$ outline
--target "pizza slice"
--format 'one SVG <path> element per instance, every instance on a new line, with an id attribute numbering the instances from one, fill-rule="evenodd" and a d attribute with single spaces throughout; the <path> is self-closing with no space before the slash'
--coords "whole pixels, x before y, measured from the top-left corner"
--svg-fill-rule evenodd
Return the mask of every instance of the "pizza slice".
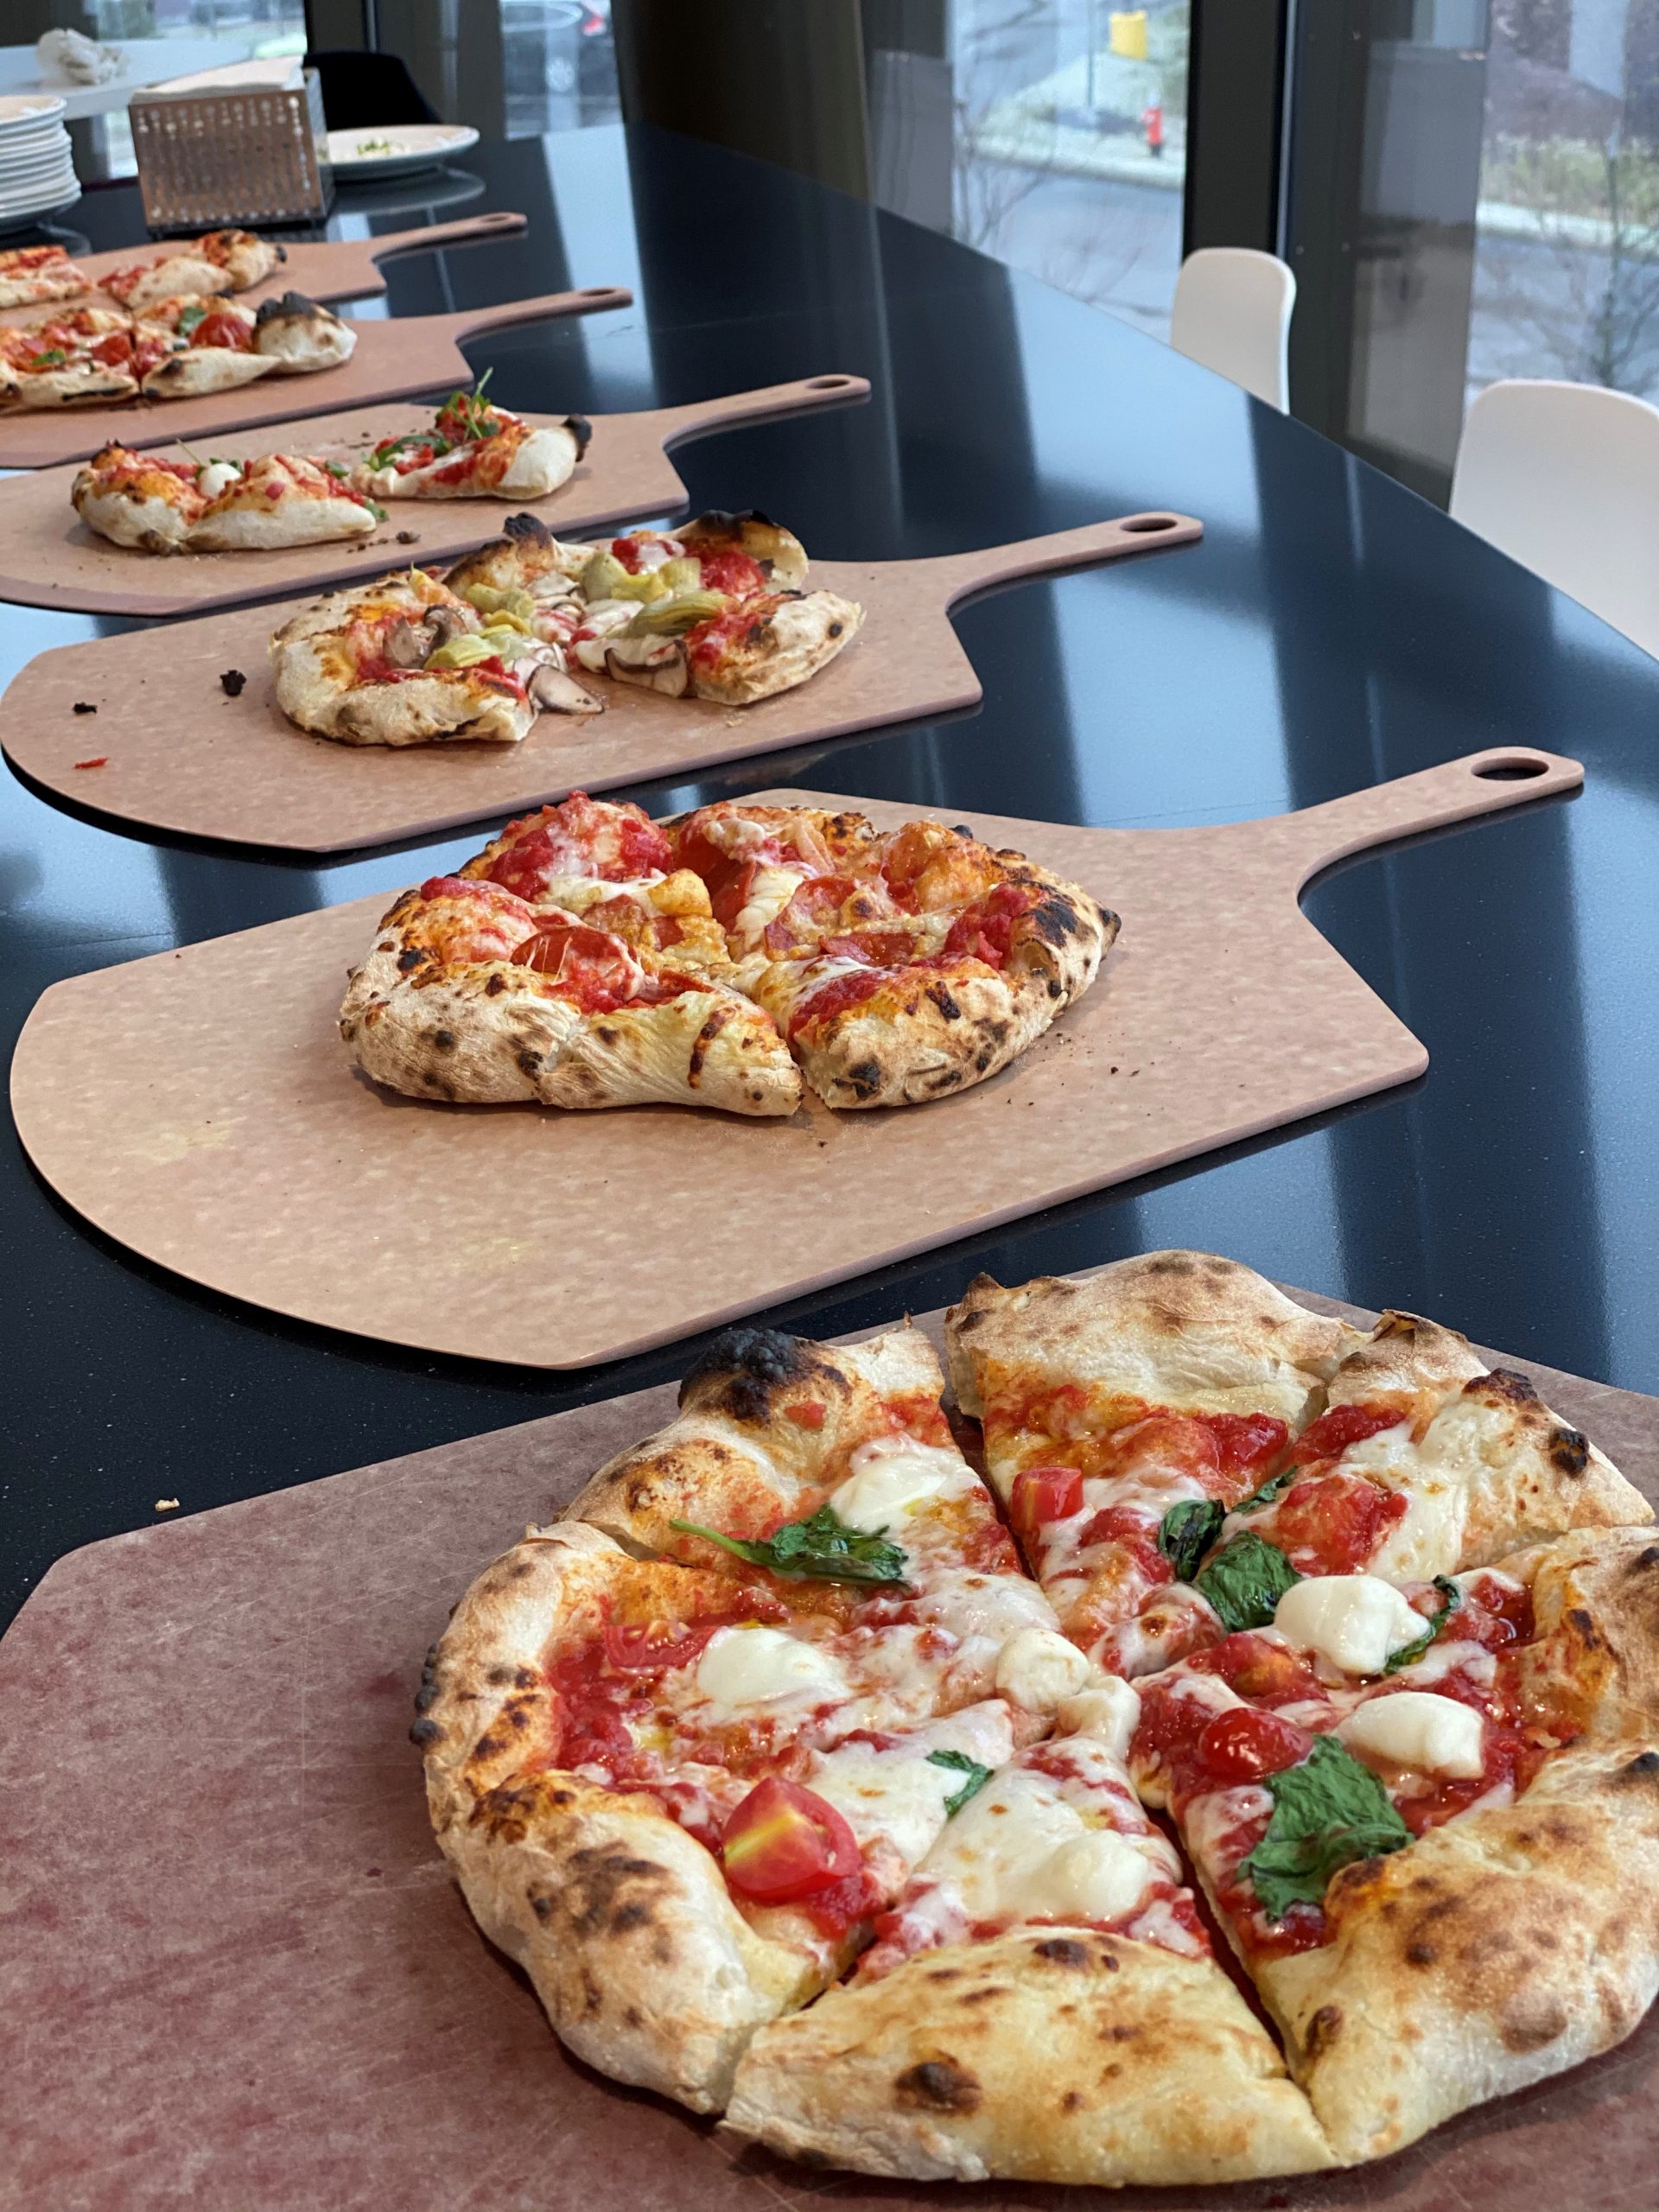
<path id="1" fill-rule="evenodd" d="M 137 393 L 141 376 L 171 341 L 162 333 L 140 341 L 129 317 L 99 308 L 69 309 L 40 322 L 0 330 L 0 404 L 33 410 L 119 402 Z"/>
<path id="2" fill-rule="evenodd" d="M 558 2034 L 583 2059 L 704 2111 L 724 2103 L 735 2062 L 754 2028 L 831 1981 L 864 1942 L 964 1792 L 1012 1753 L 1010 1713 L 1001 1700 L 936 1716 L 934 1680 L 914 1667 L 896 1681 L 868 1669 L 868 1654 L 821 1617 L 796 1618 L 766 1593 L 663 1561 L 632 1559 L 595 1529 L 570 1522 L 529 1534 L 472 1586 L 429 1660 L 414 1734 L 424 1751 L 433 1826 L 480 1927 L 528 1972 Z"/>
<path id="3" fill-rule="evenodd" d="M 251 311 L 233 302 L 191 294 L 165 297 L 149 307 L 133 323 L 133 343 L 141 358 L 135 363 L 144 397 L 159 399 L 191 397 L 244 386 L 272 372 L 276 364 L 256 346 L 256 318 Z"/>
<path id="4" fill-rule="evenodd" d="M 823 1612 L 862 1638 L 885 1672 L 919 1663 L 941 1678 L 950 1704 L 1001 1695 L 1012 1705 L 1022 1742 L 1049 1725 L 1057 1701 L 1090 1681 L 1090 1663 L 1060 1635 L 1048 1601 L 1025 1574 L 987 1489 L 956 1446 L 940 1402 L 944 1382 L 931 1344 L 906 1326 L 855 1346 L 838 1347 L 753 1327 L 722 1332 L 684 1376 L 675 1421 L 599 1471 L 567 1511 L 634 1549 L 671 1557 L 771 1592 L 798 1611 Z"/>
<path id="5" fill-rule="evenodd" d="M 804 2011 L 760 2029 L 735 2073 L 728 2126 L 785 2155 L 883 2175 L 966 2182 L 996 2177 L 1103 2186 L 1217 2182 L 1317 2170 L 1333 2162 L 1306 2096 L 1287 2080 L 1280 2054 L 1211 1955 L 1174 1850 L 1141 1811 L 1122 1764 L 1136 1698 L 1120 1681 L 1088 1692 L 1061 1708 L 1064 1732 L 1031 1748 L 980 1784 L 923 1858 L 851 1980 Z"/>
<path id="6" fill-rule="evenodd" d="M 245 462 L 175 461 L 111 442 L 77 473 L 71 487 L 71 503 L 89 529 L 118 544 L 149 552 L 256 550 L 337 540 L 371 534 L 385 513 L 325 466 L 295 456 L 265 455 Z"/>
<path id="7" fill-rule="evenodd" d="M 354 469 L 352 480 L 358 490 L 378 499 L 541 498 L 569 481 L 591 440 L 591 426 L 576 415 L 535 426 L 485 398 L 488 371 L 472 391 L 456 391 L 436 414 L 430 429 L 409 432 L 377 444 Z"/>
<path id="8" fill-rule="evenodd" d="M 117 544 L 149 552 L 169 553 L 184 550 L 190 530 L 209 504 L 203 480 L 207 470 L 194 461 L 171 460 L 111 442 L 77 472 L 71 486 L 71 503 L 86 527 Z"/>
<path id="9" fill-rule="evenodd" d="M 149 262 L 124 265 L 100 277 L 96 289 L 114 299 L 135 316 L 143 316 L 182 296 L 205 300 L 237 289 L 228 270 L 200 251 L 185 247 Z"/>
<path id="10" fill-rule="evenodd" d="M 0 309 L 76 298 L 93 289 L 92 283 L 60 245 L 41 245 L 0 251 Z"/>
<path id="11" fill-rule="evenodd" d="M 1241 1632 L 1143 1682 L 1130 1760 L 1143 1799 L 1168 1807 L 1223 1924 L 1287 2039 L 1292 2066 L 1342 2161 L 1386 2156 L 1465 2107 L 1558 2072 L 1623 2040 L 1659 1992 L 1659 1753 L 1653 1669 L 1659 1549 L 1648 1529 L 1574 1532 L 1496 1566 L 1402 1587 L 1368 1573 L 1302 1579 L 1281 1596 L 1271 1627 Z"/>
<path id="12" fill-rule="evenodd" d="M 385 916 L 369 957 L 352 975 L 340 1017 L 340 1033 L 359 1065 L 375 1080 L 410 1096 L 475 1104 L 530 1101 L 575 1109 L 660 1103 L 702 1106 L 749 1116 L 789 1115 L 801 1103 L 800 1077 L 770 1020 L 747 999 L 703 969 L 556 907 L 537 907 L 495 883 L 452 875 L 405 892 Z"/>
<path id="13" fill-rule="evenodd" d="M 256 355 L 270 362 L 279 375 L 317 372 L 340 365 L 350 358 L 357 344 L 353 326 L 305 296 L 291 291 L 261 302 L 255 315 L 252 344 Z"/>

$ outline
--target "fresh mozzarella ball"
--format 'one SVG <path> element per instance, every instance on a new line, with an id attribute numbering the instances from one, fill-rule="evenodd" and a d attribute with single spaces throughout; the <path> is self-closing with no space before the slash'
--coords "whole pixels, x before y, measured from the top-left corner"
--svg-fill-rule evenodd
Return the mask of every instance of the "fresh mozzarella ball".
<path id="1" fill-rule="evenodd" d="M 1347 1747 L 1395 1765 L 1455 1778 L 1472 1779 L 1482 1773 L 1484 1726 L 1479 1713 L 1457 1700 L 1429 1692 L 1404 1690 L 1369 1700 L 1342 1723 L 1338 1732 Z"/>
<path id="2" fill-rule="evenodd" d="M 1293 1643 L 1306 1648 L 1339 1670 L 1356 1675 L 1380 1674 L 1394 1651 L 1420 1637 L 1427 1624 L 1394 1586 L 1374 1575 L 1360 1574 L 1308 1578 L 1293 1586 L 1279 1600 L 1273 1625 Z"/>
<path id="3" fill-rule="evenodd" d="M 1020 1630 L 1008 1639 L 998 1657 L 995 1677 L 996 1689 L 1019 1705 L 1043 1713 L 1052 1711 L 1060 1700 L 1083 1690 L 1094 1669 L 1079 1649 L 1054 1630 L 1033 1626 Z"/>
<path id="4" fill-rule="evenodd" d="M 861 1446 L 850 1457 L 851 1473 L 828 1501 L 842 1522 L 863 1534 L 893 1531 L 899 1519 L 918 1507 L 944 1497 L 962 1495 L 976 1480 L 965 1461 L 954 1452 L 901 1438 Z"/>
<path id="5" fill-rule="evenodd" d="M 745 1628 L 721 1628 L 711 1637 L 697 1663 L 695 1676 L 698 1690 L 713 1703 L 734 1710 L 778 1703 L 804 1695 L 829 1698 L 848 1695 L 848 1687 L 835 1661 L 812 1646 L 774 1628 L 760 1625 Z"/>
<path id="6" fill-rule="evenodd" d="M 1146 1857 L 1111 1829 L 1085 1831 L 1061 1847 L 1033 1874 L 1031 1909 L 1055 1915 L 1110 1921 L 1134 1910 L 1155 1873 Z"/>
<path id="7" fill-rule="evenodd" d="M 1141 1700 L 1132 1684 L 1118 1676 L 1104 1676 L 1075 1694 L 1061 1698 L 1055 1712 L 1062 1731 L 1099 1739 L 1118 1759 L 1126 1758 L 1139 1716 Z"/>

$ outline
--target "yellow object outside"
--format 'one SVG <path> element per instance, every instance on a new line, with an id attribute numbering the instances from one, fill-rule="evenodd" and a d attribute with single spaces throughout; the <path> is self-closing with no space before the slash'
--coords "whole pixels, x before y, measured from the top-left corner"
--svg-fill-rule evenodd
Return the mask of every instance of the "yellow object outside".
<path id="1" fill-rule="evenodd" d="M 1109 51 L 1116 56 L 1144 62 L 1147 58 L 1147 13 L 1144 9 L 1128 11 L 1112 11 L 1109 16 Z"/>

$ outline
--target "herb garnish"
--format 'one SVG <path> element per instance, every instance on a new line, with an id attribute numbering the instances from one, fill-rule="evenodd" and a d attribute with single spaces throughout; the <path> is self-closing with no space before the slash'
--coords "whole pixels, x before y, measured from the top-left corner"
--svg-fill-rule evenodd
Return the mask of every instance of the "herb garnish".
<path id="1" fill-rule="evenodd" d="M 886 1528 L 867 1534 L 847 1526 L 827 1503 L 809 1518 L 785 1524 L 766 1540 L 741 1540 L 689 1521 L 673 1520 L 670 1525 L 677 1531 L 696 1535 L 777 1574 L 902 1586 L 907 1561 L 903 1548 L 886 1540 Z"/>
<path id="2" fill-rule="evenodd" d="M 1219 1532 L 1225 1517 L 1225 1507 L 1213 1500 L 1184 1501 L 1167 1509 L 1160 1523 L 1157 1537 L 1158 1547 L 1173 1565 L 1176 1580 L 1189 1582 Z"/>
<path id="3" fill-rule="evenodd" d="M 1461 1605 L 1463 1594 L 1456 1583 L 1444 1576 L 1435 1576 L 1433 1586 L 1441 1593 L 1443 1602 L 1435 1613 L 1429 1617 L 1425 1630 L 1409 1643 L 1401 1647 L 1390 1655 L 1382 1670 L 1385 1675 L 1392 1675 L 1424 1656 L 1440 1633 L 1452 1613 Z"/>
<path id="4" fill-rule="evenodd" d="M 1234 1537 L 1196 1577 L 1195 1586 L 1211 1605 L 1228 1633 L 1267 1625 L 1272 1622 L 1279 1599 L 1301 1578 L 1280 1548 L 1249 1531 Z"/>
<path id="5" fill-rule="evenodd" d="M 963 1753 L 951 1750 L 938 1750 L 928 1754 L 928 1763 L 961 1773 L 966 1777 L 964 1783 L 945 1800 L 946 1817 L 954 1817 L 978 1792 L 990 1778 L 993 1770 Z"/>
<path id="6" fill-rule="evenodd" d="M 210 311 L 207 307 L 194 306 L 181 311 L 176 327 L 177 334 L 180 337 L 188 339 L 206 318 Z"/>
<path id="7" fill-rule="evenodd" d="M 63 348 L 54 348 L 46 351 L 30 359 L 27 365 L 31 372 L 63 365 L 67 359 L 67 353 Z"/>
<path id="8" fill-rule="evenodd" d="M 1263 1510 L 1278 1500 L 1298 1478 L 1303 1471 L 1293 1465 L 1274 1477 L 1232 1509 L 1237 1514 L 1252 1514 Z"/>
<path id="9" fill-rule="evenodd" d="M 1240 1866 L 1252 1878 L 1261 1906 L 1269 1920 L 1281 1921 L 1294 1903 L 1321 1904 L 1331 1878 L 1344 1865 L 1395 1851 L 1411 1841 L 1410 1832 L 1376 1776 L 1331 1735 L 1319 1735 L 1306 1761 L 1262 1778 L 1274 1805 L 1267 1833 Z"/>

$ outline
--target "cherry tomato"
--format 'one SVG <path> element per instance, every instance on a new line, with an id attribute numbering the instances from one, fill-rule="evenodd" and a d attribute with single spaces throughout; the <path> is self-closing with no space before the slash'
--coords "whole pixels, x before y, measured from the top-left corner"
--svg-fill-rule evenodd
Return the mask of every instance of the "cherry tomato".
<path id="1" fill-rule="evenodd" d="M 799 1785 L 769 1776 L 751 1790 L 729 1817 L 722 1835 L 722 1859 L 728 1885 L 741 1894 L 765 1903 L 785 1903 L 810 1896 L 861 1872 L 862 1861 L 856 1840 L 843 1816 L 823 1798 Z"/>
<path id="2" fill-rule="evenodd" d="M 1011 1513 L 1015 1527 L 1030 1538 L 1036 1535 L 1045 1523 L 1069 1518 L 1081 1510 L 1084 1500 L 1082 1475 L 1077 1469 L 1065 1466 L 1028 1469 L 1017 1475 L 1013 1494 Z"/>
<path id="3" fill-rule="evenodd" d="M 1346 1404 L 1333 1408 L 1313 1422 L 1297 1440 L 1294 1455 L 1298 1465 L 1311 1465 L 1319 1459 L 1338 1457 L 1350 1446 L 1398 1425 L 1404 1417 L 1399 1408 L 1370 1408 L 1357 1404 Z"/>
<path id="4" fill-rule="evenodd" d="M 720 1617 L 693 1624 L 652 1623 L 629 1626 L 607 1625 L 603 1634 L 605 1658 L 613 1670 L 653 1675 L 685 1667 L 697 1659 L 717 1629 L 726 1624 Z"/>
<path id="5" fill-rule="evenodd" d="M 1314 1738 L 1307 1732 L 1271 1713 L 1241 1706 L 1218 1714 L 1205 1726 L 1196 1742 L 1196 1760 L 1211 1788 L 1227 1788 L 1250 1782 L 1300 1763 L 1311 1751 Z"/>
<path id="6" fill-rule="evenodd" d="M 1270 1537 L 1303 1576 L 1349 1574 L 1361 1570 L 1374 1556 L 1389 1532 L 1403 1518 L 1408 1510 L 1407 1497 L 1360 1476 L 1336 1471 L 1294 1484 L 1275 1506 Z"/>

